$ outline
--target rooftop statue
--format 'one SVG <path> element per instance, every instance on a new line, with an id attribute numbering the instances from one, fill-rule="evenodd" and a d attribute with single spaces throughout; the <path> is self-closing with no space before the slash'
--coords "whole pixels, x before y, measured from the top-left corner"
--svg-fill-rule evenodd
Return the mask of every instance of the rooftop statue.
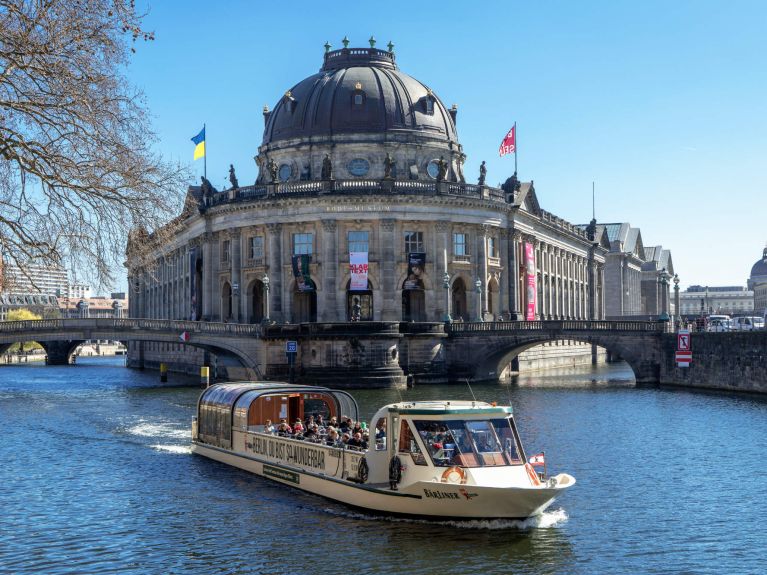
<path id="1" fill-rule="evenodd" d="M 387 152 L 386 156 L 384 160 L 384 179 L 393 179 L 392 172 L 394 165 L 395 167 L 395 162 L 389 153 Z"/>
<path id="2" fill-rule="evenodd" d="M 277 183 L 278 173 L 278 167 L 274 159 L 270 158 L 267 165 L 268 169 L 270 175 L 271 183 Z"/>
<path id="3" fill-rule="evenodd" d="M 238 181 L 235 174 L 235 170 L 232 164 L 230 164 L 229 175 L 229 180 L 231 184 L 233 189 L 237 189 L 239 188 Z"/>
<path id="4" fill-rule="evenodd" d="M 446 177 L 447 173 L 447 162 L 445 162 L 444 157 L 440 157 L 438 164 L 438 170 L 437 181 L 444 181 Z"/>
<path id="5" fill-rule="evenodd" d="M 322 180 L 332 180 L 332 163 L 329 154 L 326 154 L 322 164 L 321 177 Z"/>
<path id="6" fill-rule="evenodd" d="M 485 181 L 487 172 L 487 169 L 485 165 L 485 161 L 483 160 L 479 169 L 480 173 L 478 183 L 478 185 L 483 186 L 485 185 Z"/>

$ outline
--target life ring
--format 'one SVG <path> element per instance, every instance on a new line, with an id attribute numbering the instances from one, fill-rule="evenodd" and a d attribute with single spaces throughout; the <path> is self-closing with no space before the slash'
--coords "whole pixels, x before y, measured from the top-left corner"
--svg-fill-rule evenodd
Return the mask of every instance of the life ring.
<path id="1" fill-rule="evenodd" d="M 533 486 L 540 486 L 540 480 L 537 474 L 533 468 L 529 463 L 526 463 L 525 466 L 526 471 Z"/>
<path id="2" fill-rule="evenodd" d="M 443 473 L 441 479 L 442 483 L 455 483 L 466 484 L 466 474 L 463 468 L 457 466 L 453 466 L 446 469 Z"/>

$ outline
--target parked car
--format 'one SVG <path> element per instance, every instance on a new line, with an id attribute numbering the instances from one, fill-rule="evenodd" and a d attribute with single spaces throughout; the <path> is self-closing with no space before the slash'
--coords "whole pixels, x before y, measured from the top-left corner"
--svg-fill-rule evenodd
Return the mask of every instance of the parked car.
<path id="1" fill-rule="evenodd" d="M 730 331 L 730 327 L 729 320 L 715 319 L 709 321 L 706 328 L 706 332 L 726 332 Z"/>
<path id="2" fill-rule="evenodd" d="M 747 317 L 737 317 L 732 319 L 732 330 L 737 331 L 751 331 L 757 329 L 764 329 L 764 324 L 763 319 L 758 317 L 749 316 Z"/>

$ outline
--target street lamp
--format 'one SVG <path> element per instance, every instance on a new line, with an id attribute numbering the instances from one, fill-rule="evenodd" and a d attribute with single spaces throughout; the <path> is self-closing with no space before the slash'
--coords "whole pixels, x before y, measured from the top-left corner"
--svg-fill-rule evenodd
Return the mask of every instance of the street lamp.
<path id="1" fill-rule="evenodd" d="M 681 329 L 681 323 L 682 321 L 680 305 L 679 286 L 680 280 L 676 272 L 673 277 L 675 300 L 674 298 L 675 308 L 675 317 Z"/>
<path id="2" fill-rule="evenodd" d="M 270 311 L 269 297 L 270 281 L 268 275 L 265 273 L 262 279 L 264 289 L 265 297 L 265 307 L 264 316 L 262 320 L 263 323 L 269 323 L 270 321 L 269 315 Z"/>
<path id="3" fill-rule="evenodd" d="M 450 277 L 448 272 L 446 271 L 443 277 L 443 287 L 446 291 L 446 306 L 445 311 L 444 322 L 448 323 L 452 323 L 451 312 L 450 281 Z"/>
<path id="4" fill-rule="evenodd" d="M 475 285 L 477 296 L 477 321 L 482 322 L 484 321 L 482 314 L 482 283 L 481 279 L 477 278 Z"/>

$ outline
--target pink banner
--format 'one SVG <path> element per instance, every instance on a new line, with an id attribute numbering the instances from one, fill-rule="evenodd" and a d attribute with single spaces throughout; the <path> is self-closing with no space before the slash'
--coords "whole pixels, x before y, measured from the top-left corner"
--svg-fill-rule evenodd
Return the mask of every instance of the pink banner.
<path id="1" fill-rule="evenodd" d="M 534 321 L 536 318 L 536 302 L 537 292 L 535 266 L 535 261 L 534 246 L 530 243 L 525 242 L 525 249 L 526 283 L 527 288 L 526 303 L 526 321 Z"/>
<path id="2" fill-rule="evenodd" d="M 364 291 L 368 289 L 368 252 L 350 252 L 350 272 L 351 278 L 350 287 L 350 291 Z"/>

